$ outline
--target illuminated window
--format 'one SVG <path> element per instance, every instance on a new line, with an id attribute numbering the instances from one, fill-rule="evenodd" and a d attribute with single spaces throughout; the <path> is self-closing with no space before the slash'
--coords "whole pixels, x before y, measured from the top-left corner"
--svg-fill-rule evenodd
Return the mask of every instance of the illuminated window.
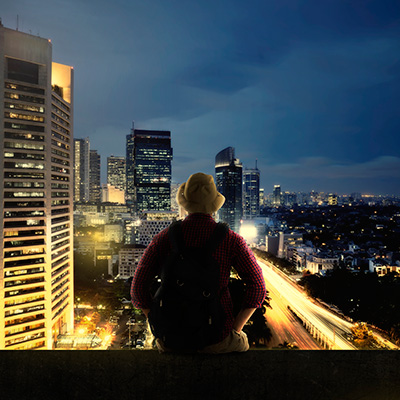
<path id="1" fill-rule="evenodd" d="M 4 165 L 5 168 L 27 169 L 44 169 L 44 164 L 39 164 L 24 162 L 5 162 Z"/>
<path id="2" fill-rule="evenodd" d="M 20 191 L 22 192 L 4 192 L 4 197 L 7 198 L 21 198 L 28 197 L 26 198 L 40 197 L 44 197 L 44 193 L 42 192 L 24 192 Z"/>
<path id="3" fill-rule="evenodd" d="M 31 121 L 38 122 L 43 122 L 45 121 L 44 117 L 42 117 L 34 115 L 25 114 L 21 114 L 10 112 L 5 112 L 4 114 L 5 118 L 16 119 Z"/>
<path id="4" fill-rule="evenodd" d="M 39 144 L 15 142 L 4 142 L 4 147 L 7 148 L 19 149 L 38 150 L 44 150 L 46 146 Z M 32 136 L 33 135 L 27 134 L 28 135 Z"/>
<path id="5" fill-rule="evenodd" d="M 45 110 L 44 107 L 27 104 L 21 104 L 11 103 L 5 102 L 5 108 L 8 108 L 17 110 L 30 111 L 35 112 L 44 113 Z"/>

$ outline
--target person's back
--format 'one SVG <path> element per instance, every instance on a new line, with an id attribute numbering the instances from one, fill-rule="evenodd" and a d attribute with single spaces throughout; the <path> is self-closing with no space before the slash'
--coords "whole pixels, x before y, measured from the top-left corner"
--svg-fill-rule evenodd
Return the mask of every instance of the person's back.
<path id="1" fill-rule="evenodd" d="M 256 308 L 261 307 L 266 294 L 265 284 L 261 271 L 252 253 L 241 236 L 229 229 L 224 236 L 220 244 L 213 250 L 212 254 L 219 268 L 218 299 L 223 311 L 225 320 L 220 329 L 220 333 L 210 345 L 205 347 L 202 351 L 213 352 L 247 351 L 248 347 L 247 338 L 242 331 L 243 326 L 250 317 Z M 181 185 L 177 197 L 177 202 L 189 212 L 189 216 L 180 224 L 183 237 L 184 246 L 191 248 L 203 248 L 218 225 L 211 215 L 221 207 L 225 198 L 217 192 L 212 176 L 199 173 L 191 176 L 185 184 Z M 174 250 L 168 233 L 170 229 L 166 229 L 155 236 L 142 257 L 133 279 L 131 293 L 134 306 L 142 309 L 147 316 L 154 302 L 150 294 L 150 288 L 155 276 L 160 275 L 163 266 Z M 232 266 L 246 284 L 246 293 L 242 309 L 234 319 L 232 308 L 232 302 L 228 288 L 230 274 Z M 157 345 L 161 351 L 165 352 L 166 348 L 161 338 L 156 335 Z M 173 319 L 174 315 L 169 316 Z"/>

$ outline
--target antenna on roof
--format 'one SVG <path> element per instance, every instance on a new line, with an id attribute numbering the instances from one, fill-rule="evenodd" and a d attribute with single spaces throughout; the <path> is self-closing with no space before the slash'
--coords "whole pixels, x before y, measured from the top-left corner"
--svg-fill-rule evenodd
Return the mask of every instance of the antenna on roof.
<path id="1" fill-rule="evenodd" d="M 19 28 L 19 16 L 17 13 L 17 24 L 16 29 L 18 32 Z"/>
<path id="2" fill-rule="evenodd" d="M 258 159 L 256 159 L 255 164 L 255 169 L 258 169 L 257 165 Z"/>

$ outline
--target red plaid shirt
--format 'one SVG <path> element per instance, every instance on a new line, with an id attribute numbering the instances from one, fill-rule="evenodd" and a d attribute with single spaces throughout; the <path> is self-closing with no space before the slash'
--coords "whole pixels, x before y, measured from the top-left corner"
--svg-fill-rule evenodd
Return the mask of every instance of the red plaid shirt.
<path id="1" fill-rule="evenodd" d="M 234 320 L 232 302 L 228 288 L 231 267 L 233 266 L 246 285 L 246 290 L 243 308 L 260 308 L 266 296 L 265 283 L 262 272 L 253 254 L 242 237 L 231 230 L 229 232 L 213 254 L 220 267 L 220 293 L 221 303 L 226 315 L 226 322 L 221 336 L 221 340 L 225 338 L 232 329 Z M 142 309 L 149 309 L 151 305 L 150 286 L 155 276 L 160 272 L 160 268 L 170 252 L 170 242 L 167 228 L 155 236 L 145 251 L 140 261 L 133 278 L 131 289 L 132 302 L 135 307 Z M 217 224 L 209 214 L 190 214 L 182 223 L 182 230 L 186 246 L 194 247 L 203 247 Z"/>

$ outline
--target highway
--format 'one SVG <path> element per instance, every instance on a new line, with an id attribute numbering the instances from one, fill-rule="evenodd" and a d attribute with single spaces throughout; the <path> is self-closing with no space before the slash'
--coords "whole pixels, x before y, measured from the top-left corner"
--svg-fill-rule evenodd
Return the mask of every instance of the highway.
<path id="1" fill-rule="evenodd" d="M 257 258 L 258 263 L 262 269 L 266 282 L 267 289 L 270 293 L 272 310 L 267 310 L 267 321 L 273 331 L 275 336 L 275 340 L 281 341 L 295 342 L 300 349 L 308 349 L 329 348 L 339 350 L 352 350 L 356 347 L 350 343 L 347 337 L 351 332 L 352 323 L 344 320 L 311 300 L 298 285 L 288 279 L 284 274 L 271 264 L 264 260 Z M 318 345 L 316 343 L 294 315 L 294 313 L 303 320 L 306 320 L 310 330 L 320 337 L 325 344 L 324 346 Z M 288 309 L 288 305 L 294 311 L 292 312 Z"/>

